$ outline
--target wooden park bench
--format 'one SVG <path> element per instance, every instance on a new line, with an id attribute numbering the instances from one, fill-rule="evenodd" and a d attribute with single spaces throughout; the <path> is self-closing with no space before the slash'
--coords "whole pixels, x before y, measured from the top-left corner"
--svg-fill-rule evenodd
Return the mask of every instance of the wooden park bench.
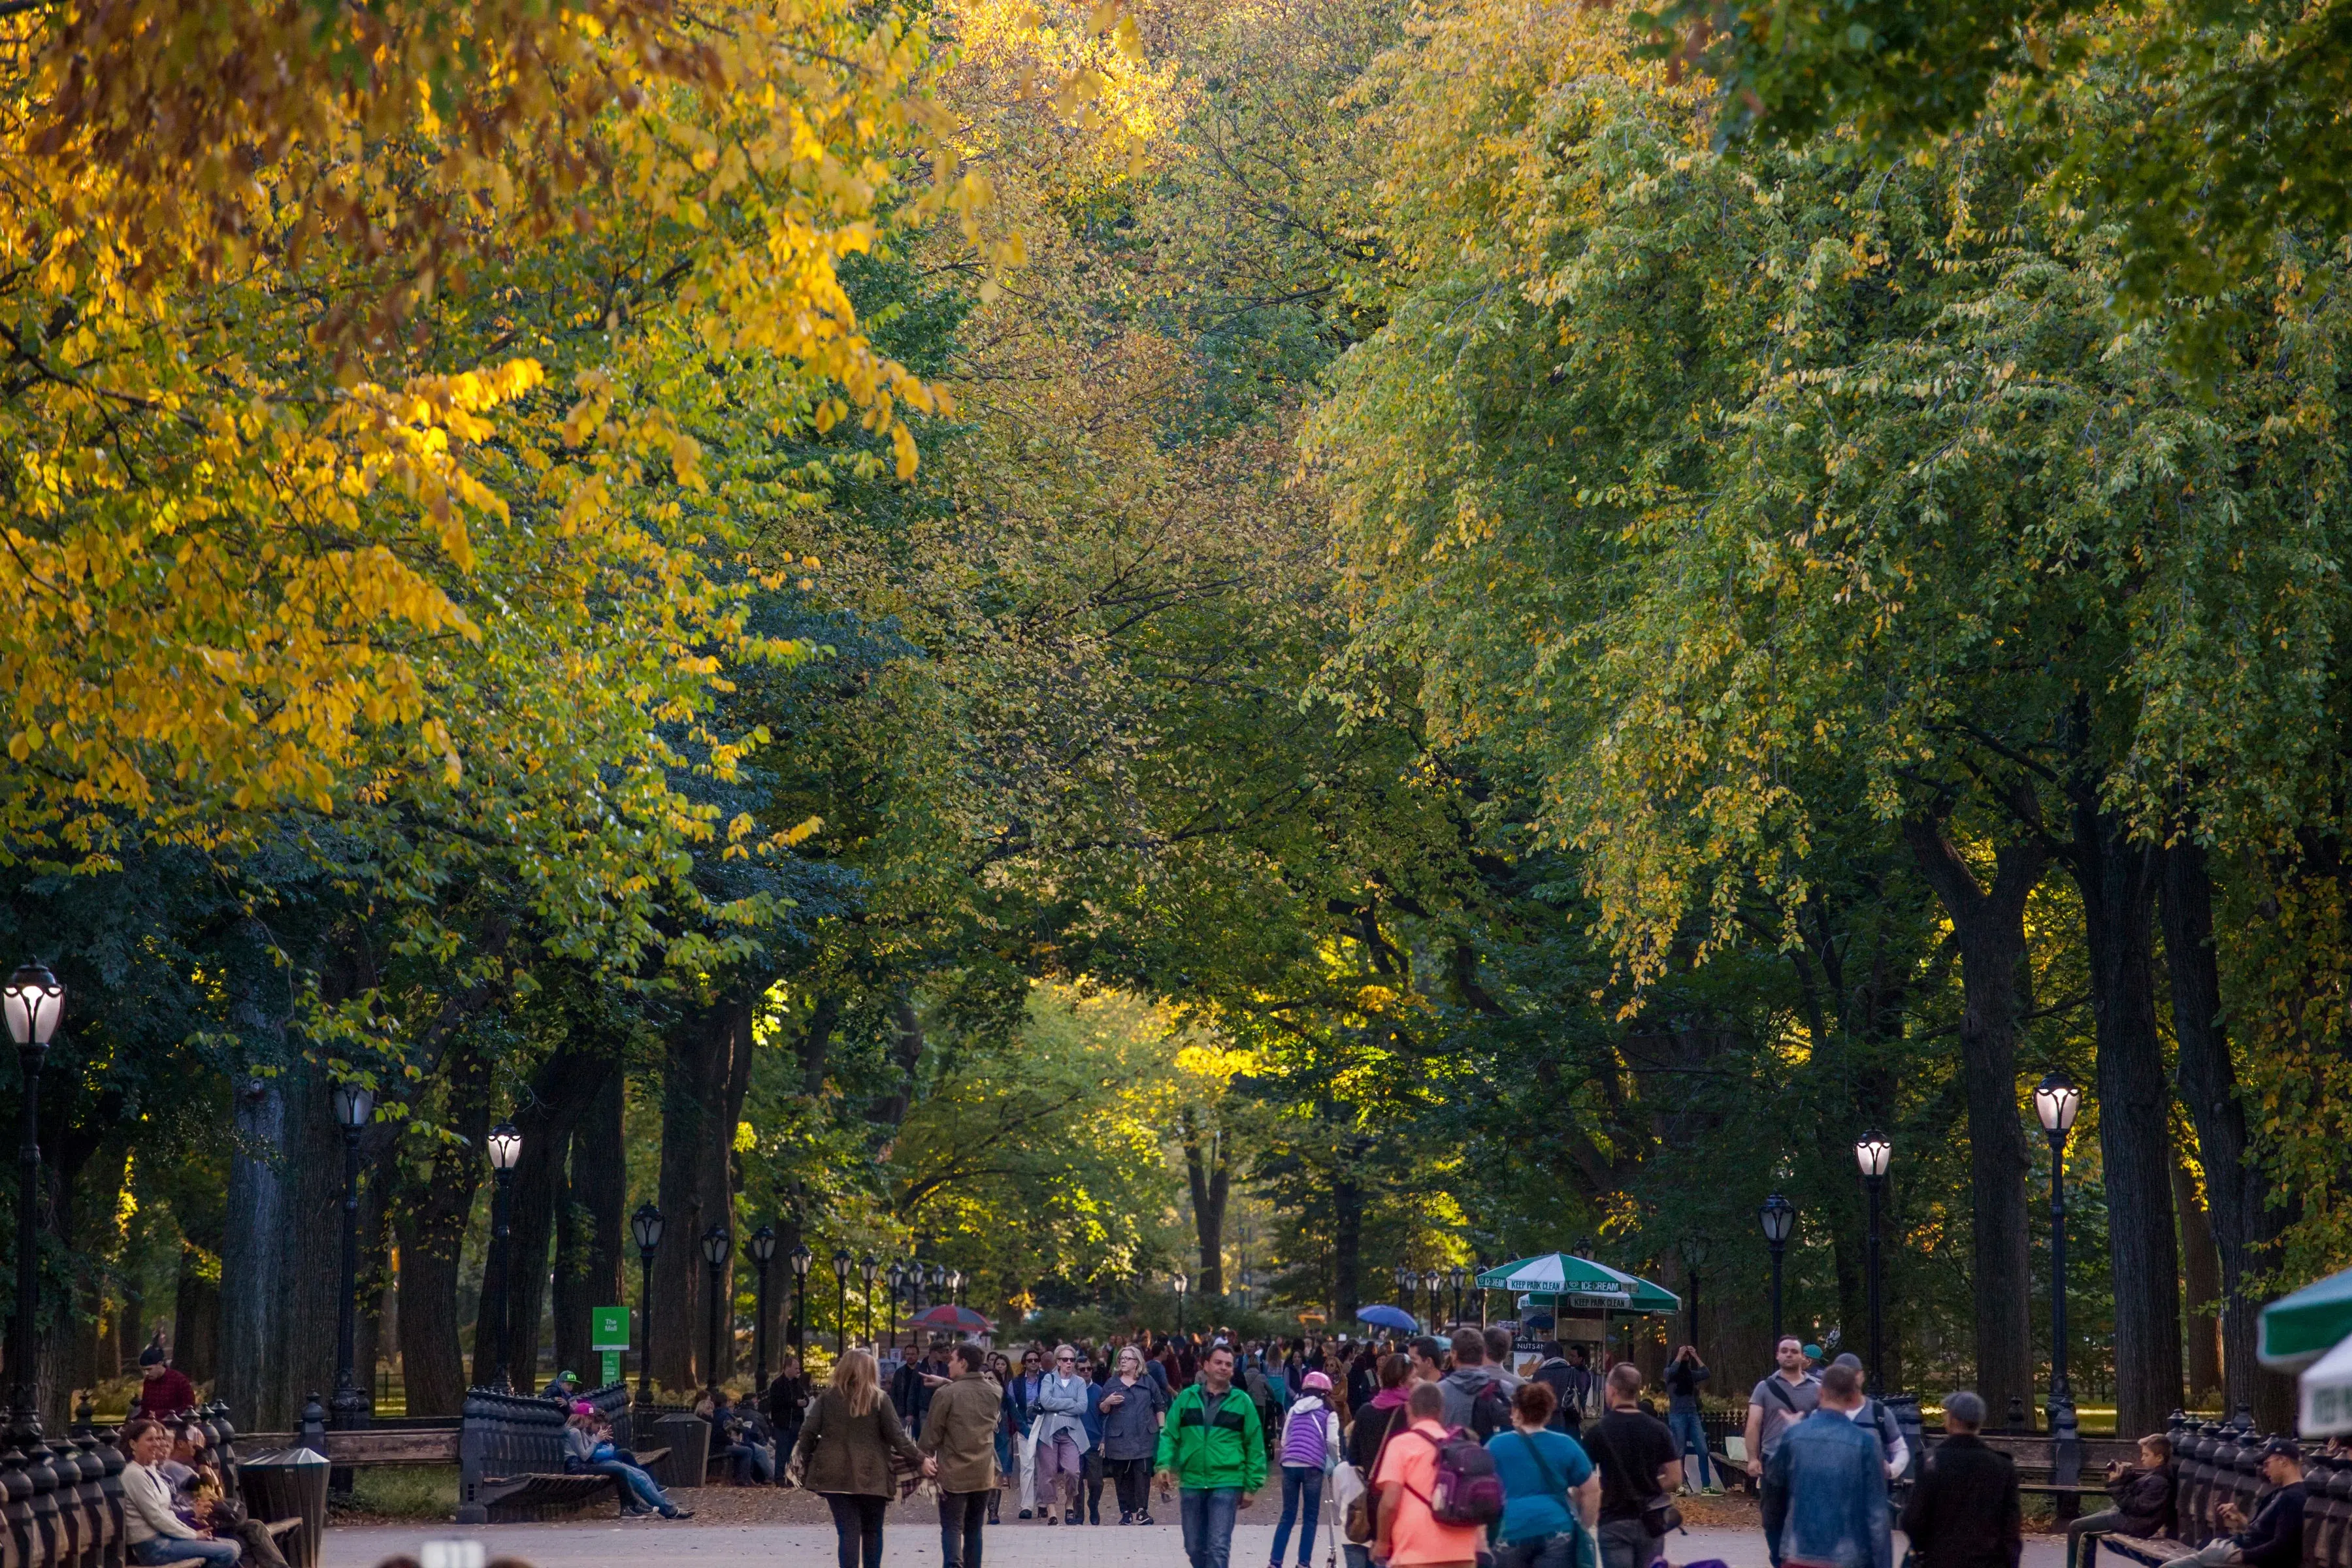
<path id="1" fill-rule="evenodd" d="M 620 1510 L 620 1482 L 602 1472 L 565 1473 L 563 1438 L 570 1402 L 477 1388 L 467 1394 L 459 1439 L 460 1503 L 457 1522 L 469 1524 L 536 1521 L 581 1512 L 606 1500 Z M 627 1386 L 616 1383 L 582 1396 L 614 1422 L 616 1436 L 627 1447 L 629 1409 Z M 640 1464 L 657 1463 L 667 1449 L 639 1453 Z"/>

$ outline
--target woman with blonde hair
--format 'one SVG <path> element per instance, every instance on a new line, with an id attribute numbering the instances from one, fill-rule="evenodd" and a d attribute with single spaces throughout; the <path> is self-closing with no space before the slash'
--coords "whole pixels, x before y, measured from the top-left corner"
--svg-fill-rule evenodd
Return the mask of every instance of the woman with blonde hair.
<path id="1" fill-rule="evenodd" d="M 838 1568 L 881 1568 L 885 1511 L 896 1490 L 891 1461 L 893 1451 L 919 1465 L 925 1476 L 935 1472 L 935 1465 L 906 1433 L 893 1406 L 882 1395 L 876 1362 L 869 1351 L 851 1350 L 837 1361 L 828 1386 L 811 1402 L 793 1458 L 806 1488 L 825 1497 L 836 1530 Z"/>

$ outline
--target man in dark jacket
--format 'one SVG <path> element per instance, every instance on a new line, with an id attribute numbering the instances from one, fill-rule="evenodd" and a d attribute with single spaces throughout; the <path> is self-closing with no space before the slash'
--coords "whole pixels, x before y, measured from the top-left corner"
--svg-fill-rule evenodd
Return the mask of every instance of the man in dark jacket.
<path id="1" fill-rule="evenodd" d="M 1949 1394 L 1944 1404 L 1947 1436 L 1931 1453 L 1902 1515 L 1901 1526 L 1927 1568 L 2017 1568 L 2021 1550 L 2021 1521 L 2019 1489 L 2011 1458 L 1986 1446 L 1978 1435 L 1986 1415 L 1982 1399 L 1971 1391 Z"/>
<path id="2" fill-rule="evenodd" d="M 2233 1531 L 2168 1563 L 2165 1568 L 2184 1568 L 2192 1564 L 2206 1568 L 2301 1568 L 2305 1490 L 2302 1449 L 2292 1437 L 2273 1437 L 2263 1452 L 2263 1473 L 2269 1489 L 2258 1496 L 2254 1514 L 2249 1520 L 2232 1504 L 2221 1509 L 2221 1522 Z"/>
<path id="3" fill-rule="evenodd" d="M 2112 1533 L 2142 1540 L 2158 1540 L 2173 1534 L 2176 1516 L 2176 1479 L 2169 1437 L 2160 1434 L 2139 1438 L 2137 1464 L 2107 1466 L 2107 1489 L 2113 1506 L 2072 1521 L 2067 1529 L 2070 1562 L 2079 1559 L 2078 1542 L 2084 1536 Z"/>

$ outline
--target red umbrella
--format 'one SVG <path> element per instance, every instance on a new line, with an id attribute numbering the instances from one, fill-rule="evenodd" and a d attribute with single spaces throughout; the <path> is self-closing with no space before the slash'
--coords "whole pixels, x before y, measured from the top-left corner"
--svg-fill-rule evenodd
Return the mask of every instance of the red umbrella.
<path id="1" fill-rule="evenodd" d="M 936 1305 L 911 1318 L 910 1326 L 934 1330 L 976 1334 L 992 1334 L 994 1325 L 988 1318 L 967 1307 L 942 1303 Z"/>

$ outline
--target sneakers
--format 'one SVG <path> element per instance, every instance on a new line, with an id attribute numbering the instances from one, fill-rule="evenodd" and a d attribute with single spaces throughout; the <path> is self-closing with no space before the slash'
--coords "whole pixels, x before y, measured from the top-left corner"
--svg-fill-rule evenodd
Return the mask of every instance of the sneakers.
<path id="1" fill-rule="evenodd" d="M 640 1504 L 633 1504 L 621 1510 L 620 1517 L 625 1520 L 638 1520 L 655 1517 L 655 1510 Z"/>
<path id="2" fill-rule="evenodd" d="M 1025 1521 L 1033 1518 L 1033 1510 L 1029 1509 L 1022 1509 L 1017 1516 L 1021 1520 Z"/>
<path id="3" fill-rule="evenodd" d="M 1045 1510 L 1045 1523 L 1050 1527 L 1059 1525 L 1062 1521 L 1059 1514 L 1051 1510 Z"/>
<path id="4" fill-rule="evenodd" d="M 690 1520 L 695 1516 L 693 1510 L 672 1507 L 662 1510 L 660 1515 L 663 1519 L 670 1521 L 678 1521 Z"/>
<path id="5" fill-rule="evenodd" d="M 1132 1522 L 1138 1525 L 1152 1525 L 1156 1522 L 1147 1510 L 1137 1515 Z"/>
<path id="6" fill-rule="evenodd" d="M 1134 1524 L 1135 1520 L 1132 1510 L 1122 1510 L 1118 1522 L 1122 1526 Z"/>

